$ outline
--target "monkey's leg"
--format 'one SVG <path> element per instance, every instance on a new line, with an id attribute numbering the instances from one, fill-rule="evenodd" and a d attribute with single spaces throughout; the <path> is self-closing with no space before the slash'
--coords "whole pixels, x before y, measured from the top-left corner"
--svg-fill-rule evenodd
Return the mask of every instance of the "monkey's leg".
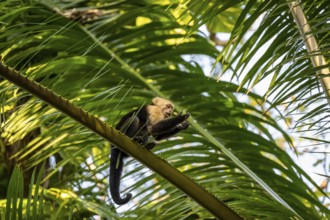
<path id="1" fill-rule="evenodd" d="M 134 116 L 125 121 L 120 129 L 120 131 L 121 131 L 127 135 L 128 137 L 132 138 L 137 135 L 138 132 L 140 128 L 140 121 L 138 117 Z"/>
<path id="2" fill-rule="evenodd" d="M 148 143 L 144 146 L 147 150 L 151 150 L 156 146 L 156 142 L 155 141 L 151 141 L 153 142 Z"/>

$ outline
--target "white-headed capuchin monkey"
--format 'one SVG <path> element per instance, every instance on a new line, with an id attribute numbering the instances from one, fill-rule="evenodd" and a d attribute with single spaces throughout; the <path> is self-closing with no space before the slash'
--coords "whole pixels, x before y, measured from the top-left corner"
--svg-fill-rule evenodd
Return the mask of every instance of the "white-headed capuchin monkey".
<path id="1" fill-rule="evenodd" d="M 157 145 L 155 141 L 148 143 L 149 136 L 152 136 L 156 141 L 164 139 L 176 134 L 180 131 L 186 129 L 190 126 L 186 120 L 190 115 L 189 113 L 183 114 L 181 113 L 174 117 L 171 116 L 174 110 L 174 106 L 169 100 L 157 97 L 152 99 L 152 104 L 143 106 L 140 109 L 134 110 L 123 116 L 115 128 L 121 131 L 142 145 L 144 145 L 149 150 L 153 149 Z M 132 195 L 131 193 L 127 193 L 123 199 L 120 195 L 120 181 L 123 168 L 123 159 L 127 157 L 128 155 L 119 149 L 112 145 L 111 148 L 110 173 L 110 191 L 112 198 L 116 204 L 121 205 L 126 203 L 131 199 Z"/>

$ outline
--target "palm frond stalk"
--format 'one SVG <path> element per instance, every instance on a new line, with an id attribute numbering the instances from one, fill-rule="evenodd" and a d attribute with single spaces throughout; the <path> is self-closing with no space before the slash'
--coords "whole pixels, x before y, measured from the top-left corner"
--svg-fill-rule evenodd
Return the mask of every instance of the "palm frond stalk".
<path id="1" fill-rule="evenodd" d="M 328 66 L 327 68 L 327 63 L 323 55 L 320 50 L 318 43 L 314 35 L 301 6 L 298 1 L 291 1 L 287 4 L 289 4 L 290 10 L 297 25 L 300 33 L 303 39 L 304 39 L 305 45 L 310 56 L 311 61 L 313 65 L 317 71 L 317 77 L 319 78 L 325 94 L 327 98 L 328 103 L 330 106 L 330 72 Z"/>
<path id="2" fill-rule="evenodd" d="M 135 142 L 131 139 L 104 122 L 72 104 L 67 100 L 57 95 L 51 91 L 21 75 L 17 72 L 0 63 L 0 75 L 20 87 L 31 93 L 54 107 L 88 128 L 105 139 L 109 141 L 148 167 L 153 170 L 183 191 L 215 216 L 222 219 L 243 219 L 239 215 L 218 199 L 189 178 L 174 168 L 169 164 Z"/>

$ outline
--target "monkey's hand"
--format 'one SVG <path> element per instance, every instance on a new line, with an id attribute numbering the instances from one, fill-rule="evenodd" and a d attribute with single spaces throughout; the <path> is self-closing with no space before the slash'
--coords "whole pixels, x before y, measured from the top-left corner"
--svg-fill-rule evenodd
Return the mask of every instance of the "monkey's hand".
<path id="1" fill-rule="evenodd" d="M 186 121 L 182 122 L 182 123 L 177 125 L 177 128 L 180 130 L 186 130 L 189 126 L 190 124 Z"/>
<path id="2" fill-rule="evenodd" d="M 184 112 L 180 112 L 177 117 L 180 118 L 182 118 L 184 120 L 188 119 L 190 117 L 190 113 L 188 112 L 184 114 L 182 113 Z"/>

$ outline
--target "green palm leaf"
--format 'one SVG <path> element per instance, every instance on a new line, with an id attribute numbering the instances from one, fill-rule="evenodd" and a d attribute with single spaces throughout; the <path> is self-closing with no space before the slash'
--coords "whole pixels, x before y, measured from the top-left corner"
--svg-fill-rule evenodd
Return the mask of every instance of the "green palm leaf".
<path id="1" fill-rule="evenodd" d="M 131 1 L 104 3 L 97 7 L 103 14 L 96 19 L 88 20 L 82 25 L 55 12 L 50 5 L 37 5 L 22 8 L 16 1 L 5 1 L 1 6 L 4 11 L 18 11 L 11 16 L 1 15 L 1 21 L 5 24 L 0 35 L 0 50 L 5 62 L 51 90 L 70 100 L 76 105 L 112 124 L 116 123 L 120 116 L 133 108 L 147 103 L 155 95 L 162 96 L 173 101 L 178 111 L 185 110 L 191 112 L 191 128 L 178 136 L 160 144 L 155 153 L 208 190 L 245 218 L 295 218 L 313 219 L 326 218 L 330 213 L 318 199 L 317 194 L 320 190 L 307 174 L 297 166 L 281 147 L 292 144 L 289 137 L 272 116 L 272 111 L 265 115 L 264 106 L 250 103 L 261 103 L 266 99 L 244 89 L 267 76 L 260 74 L 262 67 L 267 70 L 275 56 L 280 58 L 285 48 L 285 43 L 275 51 L 279 54 L 272 57 L 269 51 L 250 72 L 241 85 L 213 80 L 205 77 L 201 66 L 195 62 L 189 62 L 189 56 L 194 54 L 201 59 L 216 59 L 218 52 L 201 34 L 195 32 L 199 25 L 211 19 L 216 11 L 221 12 L 233 5 L 230 0 L 215 7 L 211 4 L 203 18 L 192 14 L 190 18 L 197 21 L 191 25 L 183 22 L 186 16 L 174 14 L 180 3 L 167 4 L 153 4 L 146 1 L 138 5 Z M 210 214 L 156 174 L 148 171 L 133 160 L 129 160 L 123 182 L 125 189 L 133 191 L 134 197 L 132 203 L 121 209 L 110 204 L 109 213 L 101 211 L 107 209 L 110 203 L 107 192 L 108 182 L 107 178 L 109 145 L 92 132 L 5 81 L 1 81 L 3 122 L 1 139 L 10 147 L 19 146 L 14 158 L 31 168 L 50 157 L 54 162 L 47 178 L 52 188 L 69 189 L 79 197 L 72 197 L 80 205 L 82 200 L 98 205 L 101 209 L 93 211 L 99 215 L 115 218 L 165 219 L 208 218 Z M 270 20 L 259 27 L 269 32 L 262 40 L 260 33 L 252 36 L 238 52 L 225 48 L 221 55 L 229 66 L 237 59 L 236 72 L 252 59 L 254 50 L 271 38 Z M 275 14 L 288 5 L 279 5 L 274 1 L 257 5 L 251 1 L 246 4 L 236 22 L 233 36 L 243 36 L 249 26 L 262 12 L 274 9 Z M 181 12 L 198 13 L 201 9 L 192 8 L 198 3 L 192 2 Z M 292 83 L 299 79 L 299 75 L 294 75 L 291 69 L 284 83 Z M 270 88 L 282 88 L 278 80 L 286 76 L 282 74 L 274 78 Z M 93 212 L 88 206 L 79 205 L 75 215 L 86 211 Z M 287 86 L 287 90 L 277 100 L 286 100 L 293 91 Z M 301 61 L 301 70 L 305 71 L 306 62 Z M 267 106 L 277 107 L 277 102 L 269 102 Z M 56 7 L 76 7 L 62 3 Z M 281 17 L 273 23 L 284 24 Z M 143 17 L 147 23 L 135 23 Z M 87 6 L 87 2 L 81 2 L 80 7 Z M 88 7 L 92 9 L 94 2 L 89 2 Z M 57 210 L 71 211 L 58 206 Z M 303 87 L 297 86 L 297 91 L 303 91 Z M 249 102 L 241 101 L 243 96 Z M 246 14 L 252 15 L 246 20 Z M 234 46 L 238 46 L 239 37 Z M 278 139 L 285 143 L 281 145 Z"/>

